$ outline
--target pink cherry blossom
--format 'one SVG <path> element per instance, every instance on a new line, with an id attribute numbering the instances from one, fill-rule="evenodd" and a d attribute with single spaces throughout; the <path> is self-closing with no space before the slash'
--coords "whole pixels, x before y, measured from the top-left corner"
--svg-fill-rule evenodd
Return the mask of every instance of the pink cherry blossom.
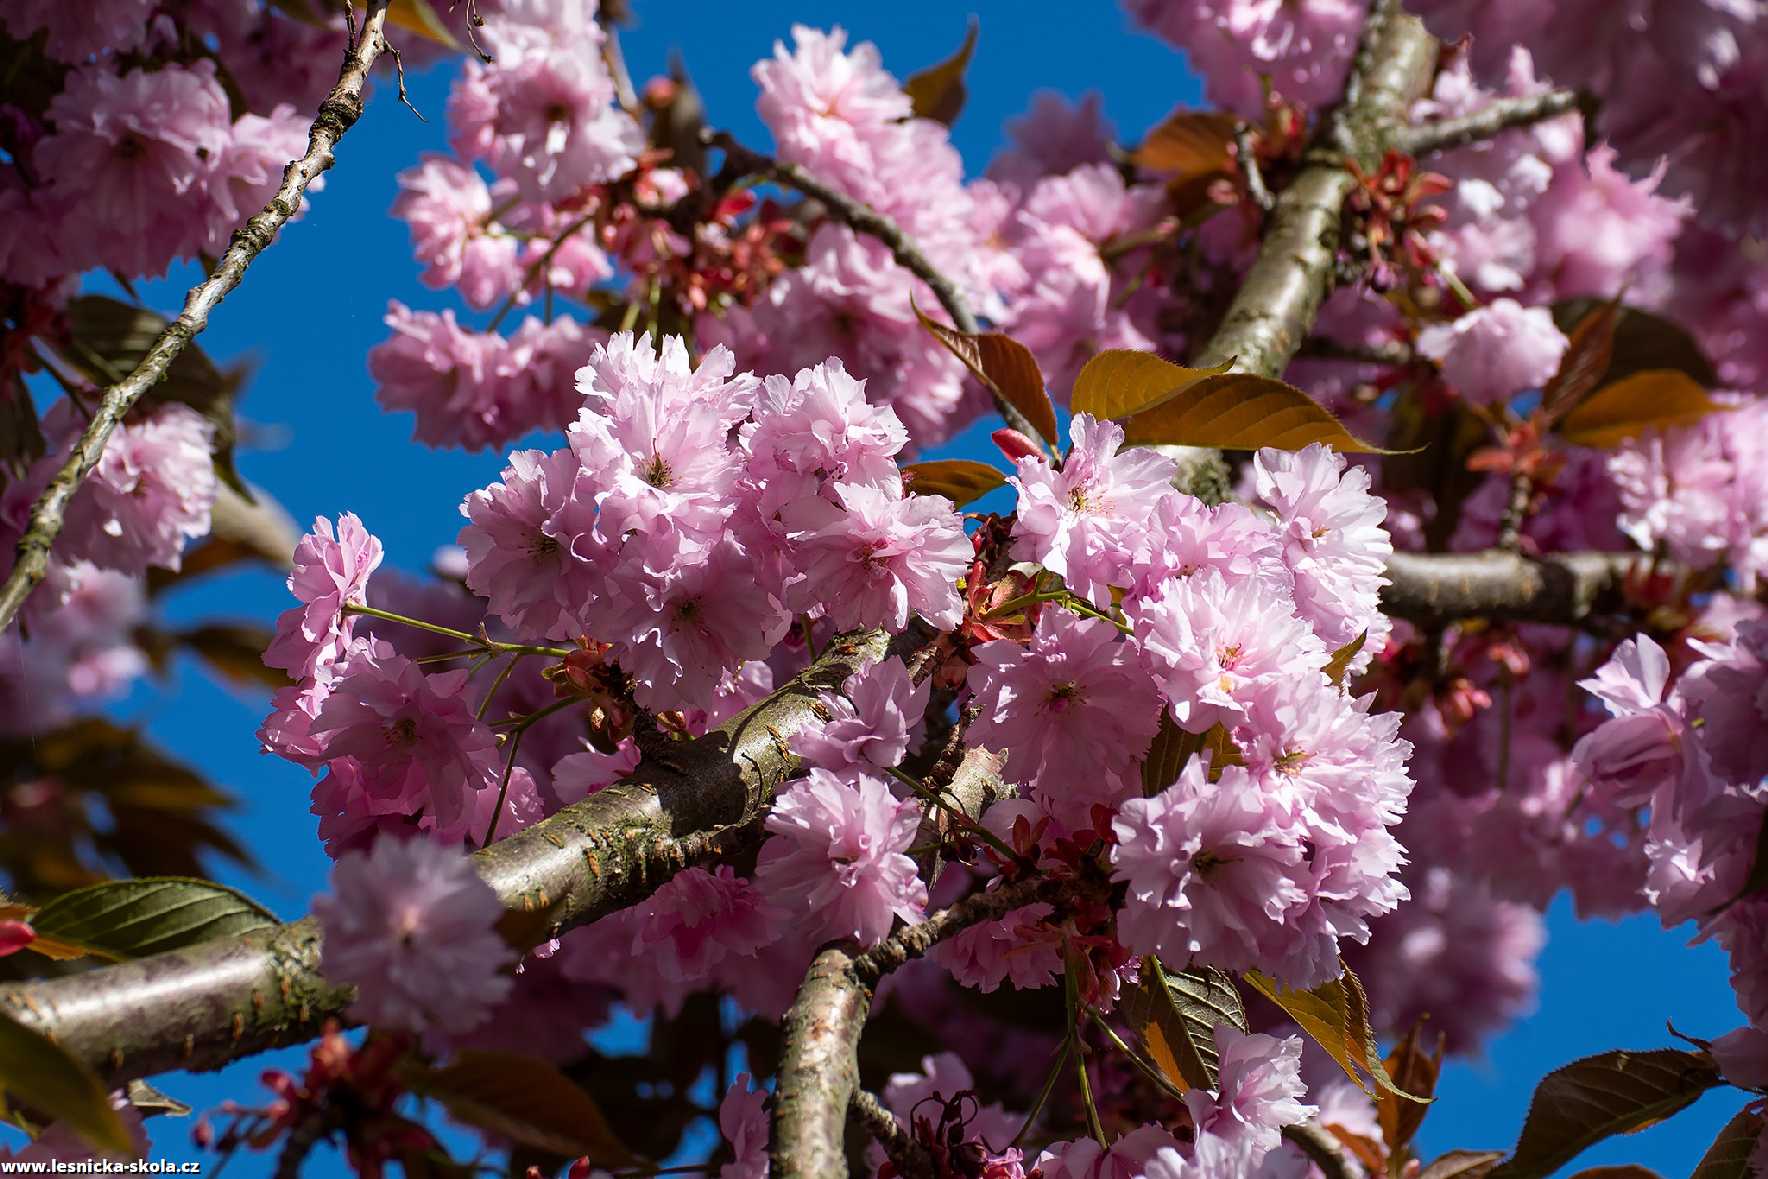
<path id="1" fill-rule="evenodd" d="M 831 719 L 800 731 L 792 739 L 793 749 L 809 763 L 837 773 L 851 766 L 864 770 L 886 770 L 899 764 L 909 748 L 911 733 L 920 726 L 931 686 L 929 680 L 915 686 L 900 658 L 886 658 L 849 678 L 841 694 L 824 694 L 821 700 Z"/>
<path id="2" fill-rule="evenodd" d="M 1169 489 L 1175 470 L 1172 461 L 1145 449 L 1122 450 L 1123 429 L 1114 422 L 1097 422 L 1089 414 L 1077 414 L 1070 427 L 1072 445 L 1059 471 L 1037 457 L 1021 459 L 1010 482 L 1018 490 L 1017 551 L 1063 577 L 1070 588 L 1101 605 L 1108 604 L 1110 585 L 1127 583 L 1125 572 L 1132 551 L 1160 496 Z"/>
<path id="3" fill-rule="evenodd" d="M 508 992 L 511 984 L 505 971 L 514 956 L 495 930 L 503 906 L 463 851 L 420 838 L 405 840 L 382 836 L 369 851 L 344 855 L 332 869 L 332 893 L 315 899 L 314 909 L 324 933 L 321 968 L 329 980 L 358 988 L 352 1011 L 359 1018 L 376 1025 L 423 1033 L 438 1039 L 472 1030 Z"/>
<path id="4" fill-rule="evenodd" d="M 141 573 L 151 565 L 178 570 L 185 542 L 207 534 L 218 483 L 211 454 L 214 443 L 214 425 L 188 406 L 172 403 L 119 427 L 67 509 L 67 525 L 57 552 L 130 573 Z"/>
<path id="5" fill-rule="evenodd" d="M 875 625 L 899 632 L 913 613 L 940 627 L 955 626 L 963 611 L 956 586 L 973 553 L 951 502 L 939 496 L 913 495 L 851 483 L 836 483 L 831 486 L 842 510 L 825 514 L 826 523 L 802 536 L 797 549 L 805 575 L 794 600 L 810 599 L 823 603 L 827 616 L 840 630 Z"/>
<path id="6" fill-rule="evenodd" d="M 420 165 L 399 175 L 400 192 L 391 212 L 409 222 L 415 254 L 425 268 L 419 278 L 434 289 L 457 284 L 468 305 L 483 310 L 519 287 L 524 269 L 519 260 L 521 241 L 493 220 L 494 193 L 477 172 L 447 156 L 426 155 Z"/>
<path id="7" fill-rule="evenodd" d="M 1550 311 L 1542 307 L 1525 308 L 1512 299 L 1501 298 L 1450 323 L 1427 327 L 1419 334 L 1419 352 L 1441 363 L 1445 378 L 1464 396 L 1481 403 L 1502 402 L 1522 391 L 1541 388 L 1557 369 L 1569 341 L 1555 325 Z"/>
<path id="8" fill-rule="evenodd" d="M 595 568 L 575 555 L 559 518 L 575 490 L 581 467 L 573 450 L 562 449 L 546 455 L 539 451 L 514 451 L 499 483 L 470 494 L 460 509 L 469 522 L 458 536 L 468 559 L 467 587 L 489 599 L 489 609 L 521 634 L 558 638 L 573 636 L 576 612 L 596 591 Z"/>
<path id="9" fill-rule="evenodd" d="M 861 773 L 844 780 L 815 767 L 806 779 L 780 794 L 766 823 L 770 838 L 763 844 L 755 880 L 772 902 L 799 913 L 814 927 L 811 937 L 851 937 L 869 946 L 883 940 L 896 916 L 910 922 L 921 919 L 928 893 L 906 853 L 920 824 L 920 807 L 912 800 L 898 801 L 883 781 Z"/>
<path id="10" fill-rule="evenodd" d="M 294 679 L 330 679 L 334 665 L 351 645 L 356 620 L 344 612 L 343 606 L 365 604 L 369 577 L 381 563 L 384 553 L 380 540 L 367 531 L 359 517 L 349 512 L 341 514 L 335 528 L 329 519 L 316 517 L 312 530 L 297 543 L 287 587 L 303 605 L 291 608 L 279 616 L 276 633 L 264 656 L 265 665 L 287 671 Z"/>
<path id="11" fill-rule="evenodd" d="M 731 1148 L 735 1158 L 720 1168 L 719 1179 L 766 1179 L 769 1173 L 770 1124 L 766 1109 L 767 1092 L 753 1088 L 749 1073 L 740 1073 L 722 1098 L 718 1113 L 719 1131 Z"/>
<path id="12" fill-rule="evenodd" d="M 388 652 L 384 656 L 358 644 L 335 668 L 337 680 L 312 721 L 312 732 L 328 759 L 350 757 L 360 769 L 360 783 L 374 813 L 413 814 L 424 809 L 440 829 L 455 829 L 469 811 L 474 793 L 497 785 L 498 760 L 491 732 L 476 720 L 465 669 L 426 674 L 411 660 Z"/>
<path id="13" fill-rule="evenodd" d="M 1279 1146 L 1283 1127 L 1305 1121 L 1319 1111 L 1301 1101 L 1307 1089 L 1300 1075 L 1302 1040 L 1294 1035 L 1280 1040 L 1270 1035 L 1242 1033 L 1228 1024 L 1216 1024 L 1213 1035 L 1221 1070 L 1215 1093 L 1196 1087 L 1187 1092 L 1185 1102 L 1200 1137 L 1247 1138 L 1264 1152 Z"/>

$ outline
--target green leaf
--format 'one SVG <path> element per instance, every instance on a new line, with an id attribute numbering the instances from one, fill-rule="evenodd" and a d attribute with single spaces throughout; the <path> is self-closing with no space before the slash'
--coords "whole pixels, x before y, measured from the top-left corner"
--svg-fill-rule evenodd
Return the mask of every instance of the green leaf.
<path id="1" fill-rule="evenodd" d="M 939 323 L 913 307 L 921 326 L 962 362 L 985 386 L 1020 411 L 1043 438 L 1055 445 L 1060 444 L 1056 414 L 1045 387 L 1045 382 L 1035 358 L 1029 350 L 1008 336 L 998 333 L 963 333 Z"/>
<path id="2" fill-rule="evenodd" d="M 411 1078 L 412 1089 L 439 1101 L 458 1120 L 533 1147 L 569 1158 L 588 1157 L 592 1164 L 607 1167 L 635 1167 L 644 1163 L 618 1140 L 595 1100 L 545 1059 L 506 1052 L 469 1050 L 461 1052 L 443 1069 L 422 1071 Z"/>
<path id="3" fill-rule="evenodd" d="M 64 359 L 100 387 L 110 386 L 129 374 L 145 356 L 168 322 L 162 315 L 105 296 L 85 294 L 70 301 L 66 310 L 69 345 L 60 351 Z M 242 366 L 221 370 L 196 344 L 187 344 L 167 369 L 166 375 L 142 396 L 142 406 L 182 403 L 206 417 L 213 425 L 216 474 L 248 500 L 252 497 L 234 466 L 234 448 L 238 438 L 233 403 L 246 374 Z"/>
<path id="4" fill-rule="evenodd" d="M 56 896 L 36 912 L 32 919 L 34 929 L 60 943 L 84 948 L 90 954 L 115 960 L 137 958 L 218 938 L 274 927 L 279 923 L 267 910 L 236 890 L 205 880 L 180 877 L 158 877 L 109 881 Z"/>
<path id="5" fill-rule="evenodd" d="M 1556 429 L 1568 443 L 1606 450 L 1647 431 L 1691 424 L 1710 413 L 1730 408 L 1711 399 L 1707 392 L 1685 374 L 1669 368 L 1636 373 L 1598 390 L 1566 414 Z"/>
<path id="6" fill-rule="evenodd" d="M 1616 307 L 1608 364 L 1591 387 L 1607 384 L 1644 370 L 1669 368 L 1682 371 L 1698 384 L 1710 388 L 1718 384 L 1718 376 L 1712 363 L 1694 337 L 1679 324 L 1658 314 L 1635 307 L 1620 305 Z M 1578 327 L 1593 310 L 1610 305 L 1610 301 L 1579 297 L 1554 304 L 1552 310 L 1556 323 L 1575 340 Z"/>
<path id="7" fill-rule="evenodd" d="M 1333 653 L 1324 668 L 1325 675 L 1333 684 L 1342 686 L 1351 664 L 1366 644 L 1368 633 L 1366 629 L 1356 638 L 1343 646 Z"/>
<path id="8" fill-rule="evenodd" d="M 1174 364 L 1151 353 L 1113 348 L 1097 354 L 1084 365 L 1075 379 L 1070 401 L 1074 413 L 1089 413 L 1098 419 L 1121 419 L 1158 407 L 1206 379 L 1226 372 L 1229 364 L 1209 369 L 1194 369 Z"/>
<path id="9" fill-rule="evenodd" d="M 1123 1014 L 1141 1038 L 1148 1053 L 1163 1075 L 1181 1092 L 1193 1088 L 1214 1088 L 1219 1081 L 1220 1063 L 1214 1040 L 1215 1025 L 1225 1023 L 1243 1032 L 1248 1028 L 1240 995 L 1230 976 L 1214 967 L 1202 967 L 1169 974 L 1154 957 L 1143 959 L 1141 984 L 1125 993 Z"/>
<path id="10" fill-rule="evenodd" d="M 1339 978 L 1306 991 L 1291 990 L 1259 971 L 1245 971 L 1242 977 L 1264 996 L 1279 1006 L 1336 1061 L 1351 1079 L 1371 1093 L 1368 1077 L 1378 1088 L 1421 1103 L 1430 1099 L 1401 1090 L 1389 1075 L 1377 1047 L 1369 1017 L 1368 1000 L 1359 979 L 1347 966 Z"/>
<path id="11" fill-rule="evenodd" d="M 1721 1130 L 1713 1143 L 1697 1165 L 1690 1179 L 1749 1179 L 1750 1171 L 1749 1162 L 1763 1129 L 1763 1115 L 1747 1107 L 1738 1112 Z"/>
<path id="12" fill-rule="evenodd" d="M 902 87 L 911 100 L 913 115 L 951 126 L 961 112 L 966 96 L 964 75 L 973 54 L 979 34 L 979 22 L 972 15 L 965 38 L 957 52 L 944 61 L 910 76 Z"/>
<path id="13" fill-rule="evenodd" d="M 1597 1142 L 1613 1135 L 1636 1132 L 1668 1117 L 1695 1101 L 1703 1092 L 1722 1083 L 1717 1067 L 1708 1054 L 1671 1049 L 1639 1052 L 1612 1051 L 1581 1059 L 1549 1073 L 1537 1087 L 1520 1137 L 1512 1156 L 1491 1174 L 1491 1179 L 1543 1179 Z"/>
<path id="14" fill-rule="evenodd" d="M 94 1072 L 44 1035 L 18 1022 L 9 1015 L 0 1012 L 0 1087 L 47 1120 L 61 1122 L 91 1145 L 107 1154 L 133 1157 L 137 1148 L 117 1111 L 112 1107 L 109 1090 Z"/>
<path id="15" fill-rule="evenodd" d="M 1425 1167 L 1417 1179 L 1483 1179 L 1503 1157 L 1503 1151 L 1463 1150 L 1452 1150 L 1440 1156 Z"/>
<path id="16" fill-rule="evenodd" d="M 1267 447 L 1294 451 L 1319 441 L 1343 453 L 1394 453 L 1350 433 L 1329 411 L 1286 382 L 1244 373 L 1207 374 L 1159 399 L 1152 408 L 1143 408 L 1123 422 L 1127 444 L 1176 444 L 1232 450 L 1254 450 Z"/>
<path id="17" fill-rule="evenodd" d="M 973 460 L 954 459 L 925 461 L 904 466 L 902 472 L 907 490 L 915 494 L 946 496 L 956 506 L 962 506 L 1004 485 L 1007 478 L 1002 472 L 986 463 Z"/>

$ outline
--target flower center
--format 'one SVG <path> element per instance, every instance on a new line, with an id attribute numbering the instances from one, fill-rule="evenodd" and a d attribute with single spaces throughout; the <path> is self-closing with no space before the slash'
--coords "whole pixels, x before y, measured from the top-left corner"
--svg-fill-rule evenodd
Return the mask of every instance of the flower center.
<path id="1" fill-rule="evenodd" d="M 646 483 L 661 489 L 669 487 L 674 479 L 670 464 L 659 454 L 653 454 L 646 464 L 641 469 L 641 477 Z"/>

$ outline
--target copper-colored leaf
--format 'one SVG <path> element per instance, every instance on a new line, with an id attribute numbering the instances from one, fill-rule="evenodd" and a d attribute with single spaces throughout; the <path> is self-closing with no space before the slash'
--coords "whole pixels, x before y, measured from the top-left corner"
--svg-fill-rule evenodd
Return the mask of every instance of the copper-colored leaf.
<path id="1" fill-rule="evenodd" d="M 1748 1179 L 1750 1173 L 1749 1162 L 1764 1127 L 1764 1115 L 1746 1107 L 1733 1117 L 1722 1129 L 1694 1170 L 1690 1179 Z"/>
<path id="2" fill-rule="evenodd" d="M 1346 1151 L 1362 1165 L 1368 1174 L 1379 1175 L 1385 1172 L 1388 1155 L 1380 1142 L 1337 1123 L 1327 1123 L 1323 1128 L 1335 1138 Z"/>
<path id="3" fill-rule="evenodd" d="M 1616 328 L 1621 308 L 1617 300 L 1594 305 L 1580 317 L 1568 335 L 1569 344 L 1554 375 L 1549 379 L 1542 392 L 1542 405 L 1550 419 L 1555 420 L 1582 401 L 1601 382 L 1611 363 Z"/>
<path id="4" fill-rule="evenodd" d="M 1439 1157 L 1424 1168 L 1417 1179 L 1484 1179 L 1503 1157 L 1503 1152 L 1479 1150 L 1452 1150 Z"/>
<path id="5" fill-rule="evenodd" d="M 1205 735 L 1188 733 L 1173 721 L 1169 712 L 1163 709 L 1156 734 L 1142 762 L 1142 780 L 1145 797 L 1153 797 L 1176 781 L 1184 766 L 1194 754 L 1203 748 Z"/>
<path id="6" fill-rule="evenodd" d="M 1385 1065 L 1397 1088 L 1425 1097 L 1434 1096 L 1443 1057 L 1445 1038 L 1440 1034 L 1436 1035 L 1434 1052 L 1423 1047 L 1424 1020 L 1414 1024 L 1388 1055 Z M 1428 1110 L 1427 1106 L 1384 1090 L 1378 1095 L 1376 1103 L 1378 1120 L 1389 1153 L 1399 1153 L 1411 1143 Z"/>
<path id="7" fill-rule="evenodd" d="M 229 681 L 243 687 L 267 687 L 273 689 L 287 685 L 287 675 L 280 670 L 268 667 L 263 661 L 263 654 L 272 638 L 272 632 L 265 628 L 245 623 L 211 623 L 176 632 L 171 636 L 177 643 L 198 655 L 216 672 Z"/>
<path id="8" fill-rule="evenodd" d="M 1228 172 L 1238 119 L 1228 114 L 1177 109 L 1148 133 L 1134 155 L 1134 162 L 1144 170 L 1169 176 L 1176 185 Z"/>
<path id="9" fill-rule="evenodd" d="M 1124 992 L 1122 1014 L 1135 1029 L 1162 1075 L 1182 1092 L 1194 1087 L 1213 1088 L 1218 1084 L 1220 1063 L 1215 1045 L 1214 1028 L 1223 1023 L 1245 1032 L 1247 1025 L 1241 998 L 1230 975 L 1211 967 L 1200 967 L 1168 973 L 1156 958 L 1143 959 L 1140 985 Z"/>
<path id="10" fill-rule="evenodd" d="M 1230 365 L 1207 369 L 1189 368 L 1175 364 L 1151 353 L 1124 349 L 1113 349 L 1098 353 L 1085 364 L 1075 379 L 1070 404 L 1075 413 L 1088 413 L 1099 419 L 1122 419 L 1148 411 L 1167 403 L 1206 379 L 1224 374 Z"/>
<path id="11" fill-rule="evenodd" d="M 1331 413 L 1300 390 L 1281 381 L 1245 373 L 1221 373 L 1192 382 L 1128 418 L 1123 423 L 1128 445 L 1164 443 L 1234 450 L 1254 450 L 1267 447 L 1294 451 L 1318 441 L 1346 453 L 1393 453 L 1351 434 Z"/>
<path id="12" fill-rule="evenodd" d="M 957 506 L 962 506 L 1004 485 L 1007 476 L 988 464 L 973 460 L 952 459 L 919 462 L 903 466 L 902 472 L 907 490 L 915 494 L 945 496 Z"/>
<path id="13" fill-rule="evenodd" d="M 1668 368 L 1637 373 L 1597 390 L 1565 415 L 1557 430 L 1567 442 L 1599 449 L 1608 449 L 1650 430 L 1690 424 L 1709 414 L 1726 408 L 1684 373 Z"/>
<path id="14" fill-rule="evenodd" d="M 463 48 L 430 0 L 391 0 L 387 14 L 387 22 L 395 27 L 414 33 L 432 42 L 457 51 Z"/>
<path id="15" fill-rule="evenodd" d="M 1603 1138 L 1642 1130 L 1685 1108 L 1707 1090 L 1722 1083 L 1718 1069 L 1707 1053 L 1668 1049 L 1639 1052 L 1612 1051 L 1581 1059 L 1548 1074 L 1537 1087 L 1513 1156 L 1491 1173 L 1491 1179 L 1543 1179 Z"/>
<path id="16" fill-rule="evenodd" d="M 1370 1084 L 1418 1102 L 1431 1100 L 1399 1089 L 1388 1073 L 1378 1049 L 1369 1017 L 1367 997 L 1354 973 L 1346 966 L 1339 978 L 1306 991 L 1292 990 L 1258 971 L 1245 971 L 1242 978 L 1282 1009 L 1331 1056 L 1354 1082 L 1371 1092 Z"/>
<path id="17" fill-rule="evenodd" d="M 964 41 L 958 50 L 946 60 L 912 75 L 905 81 L 903 89 L 910 98 L 914 115 L 951 126 L 960 113 L 967 93 L 963 76 L 973 55 L 979 33 L 979 22 L 972 16 Z"/>
<path id="18" fill-rule="evenodd" d="M 1623 1164 L 1590 1168 L 1578 1172 L 1570 1179 L 1663 1179 L 1658 1173 L 1646 1167 L 1635 1164 Z"/>
<path id="19" fill-rule="evenodd" d="M 1340 648 L 1332 654 L 1324 668 L 1327 677 L 1334 685 L 1342 685 L 1351 665 L 1366 644 L 1368 633 L 1366 629 L 1354 639 Z"/>
<path id="20" fill-rule="evenodd" d="M 1699 343 L 1682 325 L 1655 313 L 1623 304 L 1617 309 L 1608 366 L 1592 387 L 1608 384 L 1638 372 L 1651 369 L 1670 368 L 1684 372 L 1699 385 L 1710 388 L 1718 384 L 1718 374 Z M 1609 301 L 1590 298 L 1578 298 L 1555 303 L 1552 309 L 1556 323 L 1574 339 L 1579 326 L 1593 310 L 1609 305 Z"/>
<path id="21" fill-rule="evenodd" d="M 588 1157 L 592 1164 L 604 1167 L 636 1167 L 643 1162 L 618 1140 L 595 1100 L 545 1059 L 506 1052 L 463 1050 L 444 1068 L 420 1072 L 411 1078 L 412 1089 L 440 1101 L 456 1120 L 564 1157 Z"/>
<path id="22" fill-rule="evenodd" d="M 1055 411 L 1047 393 L 1043 376 L 1035 358 L 1029 350 L 1008 336 L 998 333 L 966 334 L 932 320 L 915 306 L 914 311 L 921 325 L 955 356 L 987 387 L 1022 413 L 1038 433 L 1054 445 L 1060 442 Z"/>

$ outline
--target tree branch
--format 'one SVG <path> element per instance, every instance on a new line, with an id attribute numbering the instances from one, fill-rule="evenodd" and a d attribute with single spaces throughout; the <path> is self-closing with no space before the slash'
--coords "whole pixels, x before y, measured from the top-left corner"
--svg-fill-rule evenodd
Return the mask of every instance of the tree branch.
<path id="1" fill-rule="evenodd" d="M 1073 881 L 1027 878 L 965 899 L 861 954 L 840 946 L 823 950 L 815 959 L 783 1024 L 785 1037 L 774 1102 L 771 1150 L 772 1174 L 780 1179 L 804 1179 L 845 1173 L 844 1116 L 858 1089 L 858 1047 L 875 984 L 888 972 L 925 953 L 940 941 L 983 921 L 997 919 L 1012 910 L 1039 901 L 1059 902 L 1068 898 L 1077 886 Z"/>
<path id="2" fill-rule="evenodd" d="M 934 1179 L 937 1172 L 930 1152 L 910 1134 L 874 1094 L 862 1088 L 855 1088 L 849 1109 L 852 1115 L 877 1142 L 903 1179 Z"/>
<path id="3" fill-rule="evenodd" d="M 1584 105 L 1584 98 L 1578 91 L 1556 90 L 1536 95 L 1501 99 L 1471 114 L 1422 124 L 1404 129 L 1395 136 L 1393 147 L 1414 157 L 1450 150 L 1493 138 L 1506 130 L 1526 126 L 1580 110 Z"/>
<path id="4" fill-rule="evenodd" d="M 800 767 L 786 740 L 814 717 L 819 694 L 838 689 L 851 674 L 882 656 L 886 636 L 876 631 L 841 637 L 805 672 L 725 725 L 694 741 L 650 751 L 631 776 L 476 854 L 477 868 L 509 910 L 546 913 L 555 930 L 582 924 L 640 901 L 687 865 L 726 854 L 755 837 L 749 821 L 766 809 L 777 786 Z M 320 973 L 320 929 L 313 918 L 64 977 L 0 986 L 0 1009 L 46 1034 L 115 1083 L 172 1069 L 209 1070 L 257 1051 L 310 1039 L 351 1001 L 350 991 L 327 984 Z"/>
<path id="5" fill-rule="evenodd" d="M 85 478 L 101 458 L 108 439 L 134 405 L 167 371 L 186 345 L 206 327 L 211 311 L 238 285 L 251 262 L 272 243 L 280 229 L 297 213 L 308 186 L 334 163 L 334 146 L 362 114 L 364 89 L 371 66 L 386 45 L 384 32 L 389 0 L 371 0 L 360 33 L 347 48 L 339 79 L 321 105 L 311 126 L 307 151 L 285 168 L 280 186 L 265 207 L 235 230 L 228 248 L 207 278 L 189 291 L 181 314 L 165 327 L 132 372 L 106 391 L 79 441 L 35 502 L 27 528 L 19 542 L 16 560 L 0 591 L 0 630 L 11 624 L 31 591 L 46 576 L 52 545 L 62 527 L 67 506 Z"/>
<path id="6" fill-rule="evenodd" d="M 799 165 L 782 162 L 748 149 L 727 132 L 709 130 L 702 133 L 703 142 L 726 153 L 726 167 L 736 175 L 758 176 L 774 181 L 822 204 L 834 219 L 879 241 L 889 249 L 896 262 L 925 282 L 950 317 L 955 328 L 964 334 L 976 334 L 980 327 L 955 283 L 936 267 L 893 220 L 812 176 Z M 1009 426 L 1028 437 L 1037 437 L 1037 431 L 1016 407 L 990 389 L 996 410 Z"/>
<path id="7" fill-rule="evenodd" d="M 1382 609 L 1388 614 L 1422 624 L 1441 623 L 1471 617 L 1574 625 L 1600 611 L 1620 604 L 1623 584 L 1628 575 L 1652 567 L 1647 554 L 1585 552 L 1529 557 L 1514 553 L 1489 551 L 1477 553 L 1393 553 L 1387 563 L 1388 585 L 1382 590 Z"/>
<path id="8" fill-rule="evenodd" d="M 1203 367 L 1234 360 L 1236 370 L 1274 377 L 1281 374 L 1312 327 L 1329 289 L 1337 257 L 1342 207 L 1356 181 L 1343 164 L 1346 153 L 1370 165 L 1388 148 L 1408 107 L 1429 85 L 1438 46 L 1415 17 L 1397 12 L 1387 15 L 1387 0 L 1379 0 L 1366 55 L 1361 52 L 1347 88 L 1347 103 L 1323 122 L 1325 142 L 1311 150 L 1301 171 L 1276 199 L 1259 252 L 1217 331 L 1192 362 Z M 1332 142 L 1348 135 L 1348 151 Z"/>

